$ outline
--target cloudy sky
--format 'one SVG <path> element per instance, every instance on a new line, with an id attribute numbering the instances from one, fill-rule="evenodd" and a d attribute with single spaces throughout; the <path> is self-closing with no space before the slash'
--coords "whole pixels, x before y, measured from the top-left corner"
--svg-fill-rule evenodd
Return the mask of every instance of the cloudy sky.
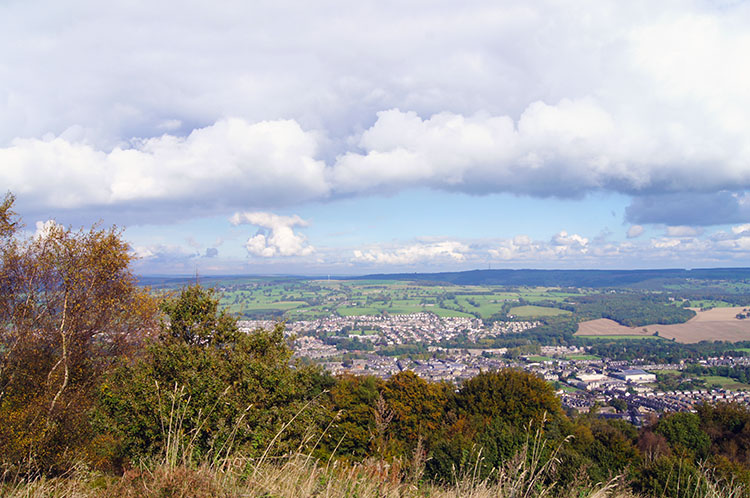
<path id="1" fill-rule="evenodd" d="M 742 1 L 426 1 L 126 1 L 0 1 L 0 187 L 17 195 L 17 207 L 30 231 L 50 220 L 77 228 L 99 221 L 124 227 L 141 273 L 244 273 L 349 274 L 490 268 L 621 268 L 750 266 L 750 3 Z"/>

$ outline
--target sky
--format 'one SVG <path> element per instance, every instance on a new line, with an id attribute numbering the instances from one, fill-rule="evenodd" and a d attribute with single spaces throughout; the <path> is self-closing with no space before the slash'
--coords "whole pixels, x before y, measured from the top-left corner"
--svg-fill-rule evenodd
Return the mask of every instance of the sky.
<path id="1" fill-rule="evenodd" d="M 43 230 L 49 220 L 72 228 L 117 225 L 131 246 L 135 271 L 142 274 L 265 274 L 332 275 L 501 268 L 677 268 L 750 266 L 750 2 L 724 0 L 458 1 L 174 1 L 0 1 L 0 189 L 12 192 L 27 231 Z"/>

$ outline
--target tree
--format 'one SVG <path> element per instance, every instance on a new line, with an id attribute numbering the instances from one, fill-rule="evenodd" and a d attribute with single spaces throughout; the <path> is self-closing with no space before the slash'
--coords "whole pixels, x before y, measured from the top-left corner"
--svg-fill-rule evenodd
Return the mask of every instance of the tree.
<path id="1" fill-rule="evenodd" d="M 711 444 L 711 440 L 701 426 L 701 420 L 698 414 L 687 412 L 679 412 L 666 415 L 661 417 L 656 425 L 654 432 L 663 436 L 678 454 L 683 454 L 687 451 L 690 455 L 702 460 L 708 456 Z"/>
<path id="2" fill-rule="evenodd" d="M 117 228 L 74 231 L 49 221 L 33 236 L 21 234 L 21 222 L 12 211 L 13 197 L 8 193 L 0 209 L 1 265 L 0 270 L 0 445 L 2 458 L 8 466 L 24 462 L 36 470 L 65 470 L 71 459 L 79 458 L 91 436 L 88 417 L 94 391 L 102 374 L 119 357 L 132 351 L 142 338 L 155 331 L 156 304 L 146 291 L 137 287 L 135 278 L 128 268 L 132 257 Z"/>
<path id="3" fill-rule="evenodd" d="M 466 380 L 455 398 L 459 412 L 472 416 L 478 416 L 488 421 L 493 418 L 501 418 L 520 428 L 528 425 L 530 421 L 540 422 L 545 415 L 548 420 L 553 420 L 563 416 L 560 400 L 555 395 L 550 386 L 542 379 L 530 373 L 509 369 L 495 372 L 483 372 L 473 378 Z"/>
<path id="4" fill-rule="evenodd" d="M 237 324 L 236 319 L 228 315 L 224 310 L 218 311 L 219 301 L 213 297 L 213 291 L 205 289 L 198 285 L 194 285 L 184 288 L 179 298 L 165 301 L 160 308 L 169 318 L 168 322 L 162 322 L 161 326 L 163 339 L 167 341 L 181 342 L 190 345 L 208 345 L 217 346 L 236 342 L 240 333 Z"/>
<path id="5" fill-rule="evenodd" d="M 442 383 L 432 383 L 420 378 L 413 371 L 404 371 L 393 376 L 383 385 L 382 396 L 389 409 L 393 411 L 393 418 L 388 431 L 393 437 L 392 442 L 395 452 L 406 453 L 412 450 L 420 439 L 427 440 L 438 430 L 443 420 L 445 405 L 451 391 L 449 385 Z"/>
<path id="6" fill-rule="evenodd" d="M 489 476 L 493 469 L 501 468 L 507 460 L 520 451 L 529 434 L 528 429 L 535 430 L 544 424 L 544 437 L 554 441 L 563 439 L 572 428 L 561 407 L 560 401 L 544 380 L 530 373 L 509 369 L 482 373 L 465 381 L 459 391 L 448 400 L 445 420 L 450 426 L 432 439 L 433 458 L 428 464 L 428 470 L 435 478 L 450 479 L 452 469 L 467 470 L 477 464 L 482 478 Z M 481 464 L 478 459 L 477 448 L 481 448 Z"/>
<path id="7" fill-rule="evenodd" d="M 327 431 L 324 438 L 321 442 L 322 449 L 321 456 L 327 458 L 335 451 L 339 455 L 361 459 L 369 455 L 375 446 L 382 442 L 383 434 L 378 434 L 378 429 L 385 431 L 390 422 L 389 416 L 386 412 L 387 408 L 379 412 L 377 408 L 379 402 L 383 401 L 378 392 L 383 382 L 378 378 L 371 376 L 364 376 L 344 375 L 337 378 L 335 384 L 331 389 L 330 396 L 331 408 L 336 415 L 336 420 Z"/>
<path id="8" fill-rule="evenodd" d="M 108 374 L 100 388 L 99 405 L 94 418 L 102 440 L 111 439 L 111 446 L 102 445 L 102 459 L 117 467 L 135 459 L 156 457 L 177 451 L 185 461 L 200 461 L 239 451 L 248 456 L 259 456 L 268 448 L 274 452 L 297 449 L 305 434 L 330 421 L 330 415 L 318 396 L 331 386 L 332 380 L 313 365 L 290 364 L 292 353 L 285 340 L 282 323 L 271 330 L 257 330 L 247 333 L 238 330 L 236 319 L 218 311 L 218 300 L 213 290 L 194 285 L 183 289 L 180 294 L 161 307 L 167 314 L 158 338 L 149 342 L 141 356 L 134 361 L 125 362 Z M 179 424 L 170 424 L 169 420 L 179 420 Z M 169 448 L 168 441 L 177 447 Z"/>

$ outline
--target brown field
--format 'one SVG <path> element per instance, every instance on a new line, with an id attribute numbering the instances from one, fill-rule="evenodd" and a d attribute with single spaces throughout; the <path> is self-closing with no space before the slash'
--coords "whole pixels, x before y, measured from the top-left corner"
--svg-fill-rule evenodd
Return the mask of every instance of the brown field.
<path id="1" fill-rule="evenodd" d="M 731 308 L 716 308 L 706 311 L 695 310 L 698 314 L 686 323 L 671 325 L 661 325 L 657 324 L 631 328 L 623 326 L 611 320 L 605 319 L 592 320 L 580 323 L 576 335 L 616 335 L 649 336 L 657 332 L 660 337 L 675 340 L 682 343 L 692 343 L 704 340 L 714 341 L 718 340 L 734 342 L 750 340 L 750 319 L 740 320 L 735 316 L 742 311 L 743 307 L 733 307 Z"/>

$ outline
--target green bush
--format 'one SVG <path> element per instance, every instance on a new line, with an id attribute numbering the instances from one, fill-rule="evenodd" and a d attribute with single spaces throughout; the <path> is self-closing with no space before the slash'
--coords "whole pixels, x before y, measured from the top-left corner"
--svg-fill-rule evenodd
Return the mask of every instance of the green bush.
<path id="1" fill-rule="evenodd" d="M 234 319 L 218 310 L 218 301 L 211 290 L 192 285 L 162 307 L 169 317 L 163 324 L 159 339 L 149 343 L 138 360 L 124 363 L 107 375 L 99 391 L 99 405 L 93 417 L 103 439 L 115 440 L 115 444 L 103 445 L 104 457 L 117 467 L 136 459 L 167 455 L 187 461 L 212 460 L 239 450 L 246 456 L 259 456 L 274 441 L 274 451 L 285 451 L 300 444 L 307 430 L 316 430 L 329 414 L 315 398 L 331 385 L 331 379 L 313 366 L 291 365 L 291 352 L 284 338 L 282 324 L 271 330 L 258 330 L 248 333 L 240 332 Z M 274 439 L 282 431 L 281 438 Z"/>

